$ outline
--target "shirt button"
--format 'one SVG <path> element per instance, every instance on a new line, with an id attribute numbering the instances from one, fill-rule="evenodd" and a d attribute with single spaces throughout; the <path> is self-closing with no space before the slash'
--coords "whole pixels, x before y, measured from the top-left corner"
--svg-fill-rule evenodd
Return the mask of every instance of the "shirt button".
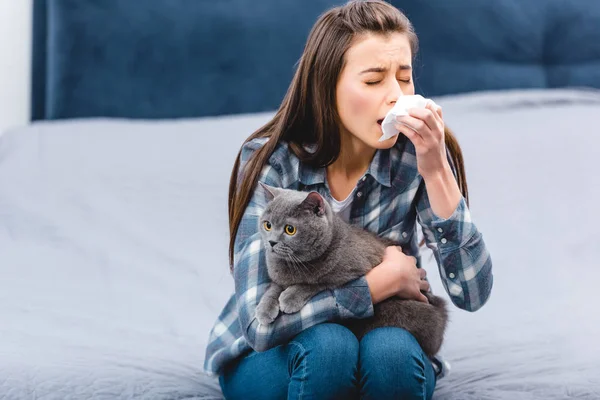
<path id="1" fill-rule="evenodd" d="M 408 235 L 407 232 L 402 232 L 402 235 L 405 239 Z"/>
<path id="2" fill-rule="evenodd" d="M 441 228 L 436 229 L 438 230 L 438 232 L 442 233 L 443 231 L 443 229 Z"/>
<path id="3" fill-rule="evenodd" d="M 455 278 L 455 274 L 453 273 L 449 273 L 448 277 L 449 276 L 452 280 L 453 279 Z"/>
<path id="4" fill-rule="evenodd" d="M 366 180 L 366 176 L 363 176 L 362 181 L 364 182 Z"/>
<path id="5" fill-rule="evenodd" d="M 362 192 L 358 191 L 360 192 L 357 192 L 357 197 L 359 197 L 359 199 L 362 195 Z"/>
<path id="6" fill-rule="evenodd" d="M 441 241 L 442 244 L 446 244 L 447 243 L 447 239 L 446 238 L 442 238 Z"/>

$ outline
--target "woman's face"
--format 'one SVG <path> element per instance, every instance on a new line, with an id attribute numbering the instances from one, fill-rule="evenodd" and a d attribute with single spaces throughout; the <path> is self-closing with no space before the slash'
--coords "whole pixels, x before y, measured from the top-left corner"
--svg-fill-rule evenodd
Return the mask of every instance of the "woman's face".
<path id="1" fill-rule="evenodd" d="M 394 105 L 400 95 L 414 95 L 414 86 L 412 78 L 412 57 L 410 44 L 406 35 L 399 33 L 392 33 L 387 35 L 373 34 L 368 34 L 358 37 L 347 51 L 345 57 L 345 65 L 340 75 L 336 88 L 337 108 L 341 121 L 341 136 L 347 135 L 362 142 L 372 148 L 391 148 L 395 143 L 398 136 L 379 142 L 382 133 L 381 124 L 386 114 Z"/>

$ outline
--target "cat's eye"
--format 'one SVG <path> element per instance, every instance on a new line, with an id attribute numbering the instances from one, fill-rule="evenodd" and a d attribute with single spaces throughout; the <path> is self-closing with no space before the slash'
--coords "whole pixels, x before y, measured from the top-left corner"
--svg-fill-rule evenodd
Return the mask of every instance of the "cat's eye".
<path id="1" fill-rule="evenodd" d="M 285 233 L 291 236 L 295 235 L 297 231 L 296 227 L 295 227 L 291 225 L 286 225 L 284 231 L 285 229 Z"/>
<path id="2" fill-rule="evenodd" d="M 272 226 L 270 222 L 268 221 L 264 221 L 263 224 L 263 226 L 266 231 L 270 231 L 272 228 Z"/>

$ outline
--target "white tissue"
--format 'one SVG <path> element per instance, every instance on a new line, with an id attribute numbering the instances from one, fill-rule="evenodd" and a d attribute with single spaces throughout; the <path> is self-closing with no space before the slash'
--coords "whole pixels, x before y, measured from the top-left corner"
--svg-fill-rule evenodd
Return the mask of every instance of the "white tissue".
<path id="1" fill-rule="evenodd" d="M 383 133 L 379 141 L 383 141 L 395 136 L 400 132 L 394 127 L 397 122 L 396 117 L 401 116 L 408 115 L 408 109 L 415 107 L 421 108 L 425 108 L 429 102 L 436 106 L 437 106 L 433 100 L 425 98 L 420 95 L 403 95 L 399 97 L 394 106 L 387 114 L 382 123 L 382 129 Z"/>

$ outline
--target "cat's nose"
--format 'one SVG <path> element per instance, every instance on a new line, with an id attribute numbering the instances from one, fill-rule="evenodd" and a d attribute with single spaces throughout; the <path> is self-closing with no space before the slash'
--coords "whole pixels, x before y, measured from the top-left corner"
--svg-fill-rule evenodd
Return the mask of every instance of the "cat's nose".
<path id="1" fill-rule="evenodd" d="M 273 241 L 269 241 L 270 244 L 272 248 L 279 242 Z"/>

